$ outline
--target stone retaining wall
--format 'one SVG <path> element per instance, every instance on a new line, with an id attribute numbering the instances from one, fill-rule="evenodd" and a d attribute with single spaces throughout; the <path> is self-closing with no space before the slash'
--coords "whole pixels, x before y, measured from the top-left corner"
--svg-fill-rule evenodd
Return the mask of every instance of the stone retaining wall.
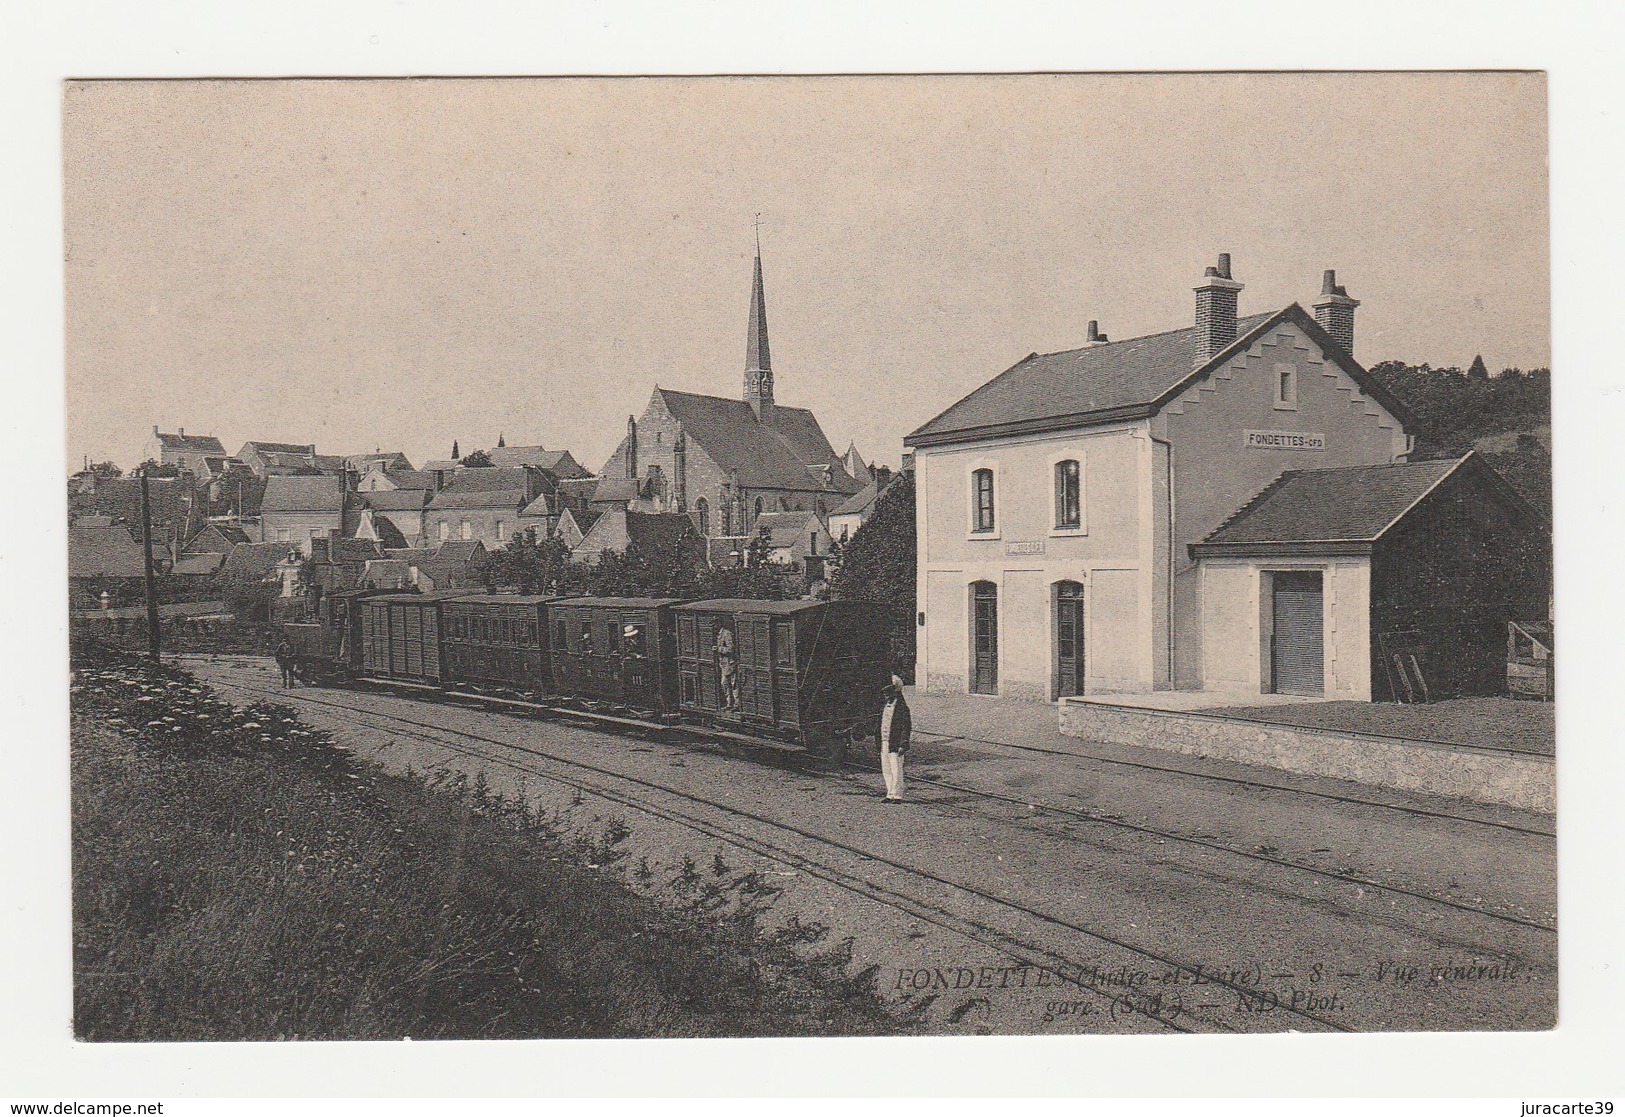
<path id="1" fill-rule="evenodd" d="M 1123 706 L 1089 699 L 1063 699 L 1059 705 L 1059 729 L 1064 735 L 1281 769 L 1302 774 L 1331 777 L 1428 794 L 1463 798 L 1545 813 L 1555 812 L 1555 765 L 1552 757 L 1328 730 L 1280 725 L 1237 718 Z"/>

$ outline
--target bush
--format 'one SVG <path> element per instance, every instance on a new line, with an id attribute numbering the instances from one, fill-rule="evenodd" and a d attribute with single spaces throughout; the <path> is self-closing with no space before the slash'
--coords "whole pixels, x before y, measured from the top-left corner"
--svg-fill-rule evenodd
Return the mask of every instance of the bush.
<path id="1" fill-rule="evenodd" d="M 806 952 L 819 930 L 796 924 L 791 935 L 763 933 L 755 916 L 774 891 L 752 873 L 696 875 L 682 911 L 672 912 L 629 889 L 617 875 L 627 826 L 612 819 L 591 839 L 567 839 L 523 803 L 492 795 L 480 779 L 439 782 L 384 774 L 278 703 L 235 709 L 181 671 L 113 657 L 85 645 L 75 661 L 73 761 L 75 1032 L 84 1040 L 494 1038 L 883 1033 L 907 1028 L 883 1009 L 867 974 L 847 975 L 848 945 Z"/>

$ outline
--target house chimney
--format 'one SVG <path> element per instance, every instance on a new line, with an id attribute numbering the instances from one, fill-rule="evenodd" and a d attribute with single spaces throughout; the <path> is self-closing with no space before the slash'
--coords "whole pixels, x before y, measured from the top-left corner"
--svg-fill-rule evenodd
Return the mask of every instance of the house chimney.
<path id="1" fill-rule="evenodd" d="M 1199 369 L 1237 339 L 1237 298 L 1244 285 L 1232 278 L 1230 254 L 1221 253 L 1216 266 L 1207 266 L 1202 284 L 1196 287 L 1196 330 L 1193 365 Z"/>
<path id="2" fill-rule="evenodd" d="M 636 479 L 638 475 L 638 440 L 636 420 L 634 416 L 628 415 L 627 428 L 625 467 L 625 475 L 627 479 Z"/>
<path id="3" fill-rule="evenodd" d="M 1097 345 L 1109 343 L 1109 338 L 1099 331 L 1099 325 L 1097 320 L 1090 320 L 1087 325 L 1087 329 L 1085 347 L 1091 347 Z"/>
<path id="4" fill-rule="evenodd" d="M 1342 348 L 1352 356 L 1354 329 L 1354 309 L 1360 305 L 1359 301 L 1348 296 L 1345 288 L 1337 284 L 1335 270 L 1327 269 L 1323 273 L 1322 297 L 1313 305 L 1317 322 Z"/>

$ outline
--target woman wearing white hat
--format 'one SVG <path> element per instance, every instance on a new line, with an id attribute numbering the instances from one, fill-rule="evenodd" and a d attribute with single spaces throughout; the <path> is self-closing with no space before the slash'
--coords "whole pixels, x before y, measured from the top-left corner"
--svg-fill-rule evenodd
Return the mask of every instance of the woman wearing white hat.
<path id="1" fill-rule="evenodd" d="M 881 767 L 886 789 L 885 798 L 886 802 L 903 802 L 903 761 L 910 744 L 912 728 L 910 711 L 902 692 L 903 682 L 900 676 L 893 674 L 889 684 L 883 691 L 884 703 L 880 716 L 879 737 Z"/>

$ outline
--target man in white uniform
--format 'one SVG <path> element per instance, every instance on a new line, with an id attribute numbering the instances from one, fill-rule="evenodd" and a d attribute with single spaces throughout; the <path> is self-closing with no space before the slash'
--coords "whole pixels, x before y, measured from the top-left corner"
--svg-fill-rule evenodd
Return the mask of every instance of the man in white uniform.
<path id="1" fill-rule="evenodd" d="M 894 674 L 884 692 L 884 705 L 880 715 L 879 738 L 881 767 L 886 789 L 885 798 L 886 802 L 903 802 L 903 761 L 911 740 L 911 713 L 902 693 L 903 680 Z"/>

